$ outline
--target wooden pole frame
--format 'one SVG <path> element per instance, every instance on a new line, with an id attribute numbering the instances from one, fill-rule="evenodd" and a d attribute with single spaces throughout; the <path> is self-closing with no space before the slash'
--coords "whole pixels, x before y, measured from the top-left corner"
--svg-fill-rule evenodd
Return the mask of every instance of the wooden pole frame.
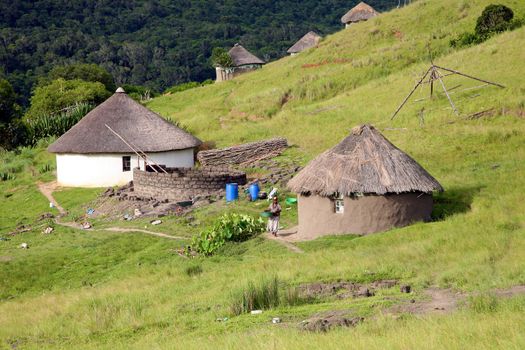
<path id="1" fill-rule="evenodd" d="M 418 87 L 426 83 L 430 84 L 430 98 L 432 98 L 434 91 L 434 81 L 439 81 L 452 108 L 455 114 L 459 116 L 459 112 L 451 98 L 449 93 L 444 83 L 443 79 L 444 77 L 457 74 L 467 78 L 482 82 L 489 85 L 493 85 L 501 88 L 505 88 L 505 86 L 501 84 L 482 79 L 451 69 L 435 65 L 431 58 L 431 64 L 430 68 L 426 71 L 420 80 L 419 80 L 396 110 L 391 117 L 390 120 L 393 120 L 395 117 L 410 98 Z M 429 75 L 430 72 L 430 76 L 428 80 L 424 82 L 425 78 Z M 440 70 L 448 72 L 445 74 L 441 74 Z"/>

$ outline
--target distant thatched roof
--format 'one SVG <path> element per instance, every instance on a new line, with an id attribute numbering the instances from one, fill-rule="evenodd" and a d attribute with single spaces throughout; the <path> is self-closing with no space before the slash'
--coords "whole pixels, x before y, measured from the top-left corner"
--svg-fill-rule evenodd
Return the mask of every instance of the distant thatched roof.
<path id="1" fill-rule="evenodd" d="M 385 137 L 372 126 L 364 125 L 353 129 L 351 134 L 333 148 L 323 153 L 313 160 L 293 178 L 289 181 L 288 186 L 293 192 L 305 194 L 309 193 L 324 196 L 330 196 L 338 193 L 348 196 L 355 193 L 372 194 L 378 194 L 416 192 L 423 192 L 428 193 L 436 190 L 443 191 L 442 186 L 424 169 L 413 159 L 390 143 Z"/>
<path id="2" fill-rule="evenodd" d="M 359 4 L 350 10 L 341 18 L 341 22 L 347 24 L 345 23 L 357 22 L 370 19 L 380 14 L 369 5 L 361 1 Z"/>
<path id="3" fill-rule="evenodd" d="M 316 46 L 319 42 L 322 37 L 313 31 L 311 31 L 306 34 L 300 39 L 291 47 L 287 50 L 287 53 L 297 53 L 302 51 Z"/>
<path id="4" fill-rule="evenodd" d="M 229 50 L 229 54 L 232 59 L 234 67 L 245 65 L 258 64 L 265 64 L 265 62 L 254 55 L 247 50 L 240 44 L 235 44 L 234 47 Z"/>
<path id="5" fill-rule="evenodd" d="M 105 125 L 106 124 L 119 134 L 126 140 L 145 152 L 159 152 L 192 148 L 201 144 L 200 140 L 170 123 L 157 114 L 146 108 L 125 94 L 123 89 L 119 88 L 116 93 L 90 112 L 79 122 L 52 144 L 48 147 L 48 151 L 55 153 L 128 153 L 132 152 L 128 146 L 108 129 Z"/>

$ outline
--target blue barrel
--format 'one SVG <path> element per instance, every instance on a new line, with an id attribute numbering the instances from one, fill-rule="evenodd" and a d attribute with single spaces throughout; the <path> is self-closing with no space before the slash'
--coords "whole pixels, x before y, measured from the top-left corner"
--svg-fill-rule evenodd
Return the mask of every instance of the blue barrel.
<path id="1" fill-rule="evenodd" d="M 234 201 L 238 199 L 238 184 L 236 183 L 230 183 L 226 184 L 226 200 L 227 202 Z"/>
<path id="2" fill-rule="evenodd" d="M 259 189 L 260 191 L 258 183 L 254 183 L 249 186 L 249 190 L 250 196 L 252 201 L 254 201 L 258 199 Z"/>

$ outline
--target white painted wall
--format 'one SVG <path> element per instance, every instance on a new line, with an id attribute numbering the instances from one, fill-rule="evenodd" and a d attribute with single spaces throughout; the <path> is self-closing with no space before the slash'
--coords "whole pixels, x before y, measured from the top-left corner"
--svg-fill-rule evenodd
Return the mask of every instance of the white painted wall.
<path id="1" fill-rule="evenodd" d="M 138 156 L 134 154 L 127 154 L 127 156 L 131 156 L 131 171 L 124 172 L 122 169 L 122 158 L 125 154 L 56 154 L 57 172 L 57 181 L 59 185 L 73 187 L 105 187 L 110 186 L 123 185 L 132 180 L 134 168 L 139 166 Z M 194 167 L 194 161 L 193 148 L 184 150 L 172 151 L 147 154 L 148 158 L 161 165 L 165 165 L 169 167 Z M 144 164 L 140 159 L 140 168 L 144 170 Z"/>

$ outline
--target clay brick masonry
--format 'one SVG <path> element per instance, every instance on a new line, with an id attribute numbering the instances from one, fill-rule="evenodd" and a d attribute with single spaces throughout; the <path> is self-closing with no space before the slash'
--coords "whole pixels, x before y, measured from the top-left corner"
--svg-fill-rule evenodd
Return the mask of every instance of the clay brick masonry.
<path id="1" fill-rule="evenodd" d="M 226 183 L 238 183 L 240 186 L 246 184 L 246 173 L 227 168 L 213 167 L 207 167 L 198 169 L 192 168 L 166 168 L 167 174 L 162 172 L 157 173 L 153 172 L 147 172 L 134 168 L 133 173 L 134 192 L 137 196 L 146 197 L 151 197 L 176 201 L 188 200 L 196 196 L 204 196 L 218 193 L 224 191 Z"/>

